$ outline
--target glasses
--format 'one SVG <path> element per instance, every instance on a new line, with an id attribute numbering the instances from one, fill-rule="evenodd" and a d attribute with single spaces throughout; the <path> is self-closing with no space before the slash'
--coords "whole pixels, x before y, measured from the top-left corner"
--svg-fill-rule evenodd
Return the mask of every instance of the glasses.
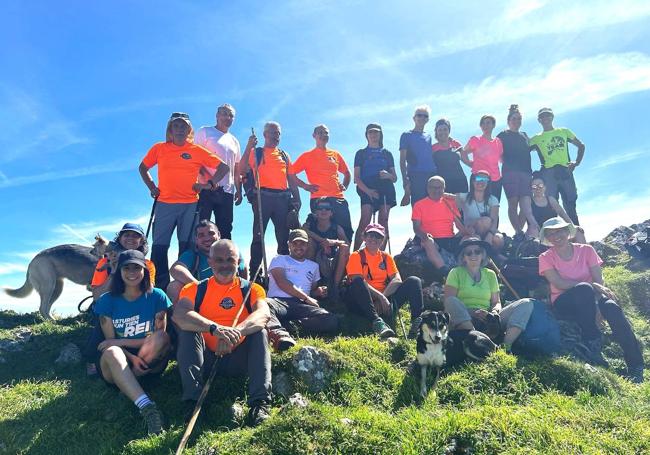
<path id="1" fill-rule="evenodd" d="M 327 206 L 317 206 L 316 209 L 317 210 L 331 211 L 332 209 L 331 207 Z"/>
<path id="2" fill-rule="evenodd" d="M 418 113 L 414 115 L 416 116 L 415 117 L 427 118 L 430 116 L 427 114 L 422 113 Z"/>
<path id="3" fill-rule="evenodd" d="M 531 185 L 532 189 L 540 189 L 544 188 L 544 184 L 533 184 Z"/>
<path id="4" fill-rule="evenodd" d="M 375 239 L 379 240 L 384 238 L 384 236 L 376 232 L 367 232 L 365 235 L 366 237 Z"/>
<path id="5" fill-rule="evenodd" d="M 480 256 L 483 254 L 483 250 L 479 248 L 475 248 L 477 249 L 468 249 L 463 252 L 463 255 L 466 256 Z"/>
<path id="6" fill-rule="evenodd" d="M 489 181 L 489 178 L 484 176 L 478 176 L 475 178 L 475 182 L 482 182 L 484 183 Z"/>

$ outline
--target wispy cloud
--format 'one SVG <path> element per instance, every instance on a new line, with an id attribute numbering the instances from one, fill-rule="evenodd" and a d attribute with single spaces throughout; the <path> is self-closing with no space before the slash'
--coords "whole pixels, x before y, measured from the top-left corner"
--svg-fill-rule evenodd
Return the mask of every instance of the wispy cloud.
<path id="1" fill-rule="evenodd" d="M 14 263 L 0 262 L 0 275 L 5 275 L 17 273 L 21 272 L 25 272 L 27 268 L 26 264 L 22 263 Z"/>
<path id="2" fill-rule="evenodd" d="M 134 169 L 134 165 L 125 164 L 124 162 L 85 167 L 76 169 L 72 169 L 48 172 L 34 175 L 15 177 L 11 178 L 2 173 L 3 178 L 0 178 L 0 189 L 4 188 L 15 187 L 36 183 L 39 183 L 95 175 L 132 170 Z"/>
<path id="3" fill-rule="evenodd" d="M 638 149 L 618 154 L 618 153 L 614 156 L 609 158 L 601 159 L 598 163 L 591 167 L 592 170 L 597 170 L 620 164 L 625 163 L 636 160 L 638 158 L 642 157 L 646 158 L 650 152 L 650 149 Z"/>
<path id="4" fill-rule="evenodd" d="M 510 22 L 521 18 L 536 10 L 537 10 L 544 6 L 548 2 L 539 0 L 530 0 L 525 2 L 517 1 L 513 1 L 511 5 L 508 6 L 504 14 L 504 17 L 506 21 Z"/>

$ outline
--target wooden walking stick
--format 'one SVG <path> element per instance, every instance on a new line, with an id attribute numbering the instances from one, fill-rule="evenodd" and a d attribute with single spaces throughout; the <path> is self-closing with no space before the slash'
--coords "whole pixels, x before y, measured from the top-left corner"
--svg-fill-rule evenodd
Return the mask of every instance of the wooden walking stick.
<path id="1" fill-rule="evenodd" d="M 496 272 L 498 277 L 500 278 L 510 291 L 517 300 L 521 299 L 520 295 L 518 294 L 506 278 L 502 273 L 498 266 L 496 265 L 492 259 L 488 257 L 488 265 Z"/>
<path id="2" fill-rule="evenodd" d="M 209 378 L 204 385 L 187 426 L 176 451 L 176 455 L 182 454 L 188 442 L 201 410 L 202 405 L 206 398 L 213 380 L 216 375 L 217 368 L 216 367 L 217 360 L 215 360 L 211 367 Z M 250 295 L 257 276 L 261 270 L 262 264 L 260 264 L 253 278 L 250 282 L 250 286 L 233 321 L 232 327 L 236 327 L 244 307 L 246 306 L 246 302 Z"/>
<path id="3" fill-rule="evenodd" d="M 264 225 L 262 215 L 262 207 L 260 186 L 258 165 L 257 158 L 257 152 L 255 148 L 253 152 L 254 154 L 253 160 L 254 164 L 254 170 L 253 175 L 255 180 L 256 192 L 257 207 L 258 217 L 258 227 L 260 234 L 262 253 L 263 258 L 264 272 L 263 274 L 266 278 L 268 275 L 267 259 L 265 248 L 265 238 Z M 251 131 L 253 135 L 255 134 L 253 129 L 251 126 Z"/>

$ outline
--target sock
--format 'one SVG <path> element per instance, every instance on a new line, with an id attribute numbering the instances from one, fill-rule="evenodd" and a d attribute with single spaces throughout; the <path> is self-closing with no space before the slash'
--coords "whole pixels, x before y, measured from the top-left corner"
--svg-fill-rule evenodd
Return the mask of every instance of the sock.
<path id="1" fill-rule="evenodd" d="M 139 409 L 143 409 L 146 406 L 153 403 L 146 393 L 144 393 L 135 400 L 134 399 L 134 403 Z"/>

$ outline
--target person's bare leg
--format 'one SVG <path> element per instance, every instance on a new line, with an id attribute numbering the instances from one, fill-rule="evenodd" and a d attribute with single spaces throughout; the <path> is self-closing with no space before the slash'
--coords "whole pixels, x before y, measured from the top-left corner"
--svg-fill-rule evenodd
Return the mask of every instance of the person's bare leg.
<path id="1" fill-rule="evenodd" d="M 512 345 L 516 340 L 522 332 L 522 329 L 518 327 L 509 327 L 506 331 L 503 342 L 504 345 L 508 346 L 512 346 Z"/>
<path id="2" fill-rule="evenodd" d="M 444 261 L 441 256 L 437 246 L 432 238 L 428 237 L 421 241 L 421 245 L 425 251 L 428 259 L 434 266 L 434 267 L 438 269 L 444 266 Z"/>
<path id="3" fill-rule="evenodd" d="M 378 214 L 378 221 L 385 229 L 386 234 L 385 239 L 382 245 L 381 249 L 384 250 L 386 249 L 390 234 L 389 233 L 389 228 L 388 224 L 390 208 L 387 205 L 380 207 Z"/>
<path id="4" fill-rule="evenodd" d="M 366 204 L 361 206 L 361 214 L 359 224 L 355 234 L 353 251 L 357 251 L 360 247 L 362 242 L 362 236 L 367 226 L 371 222 L 373 210 L 372 205 Z"/>
<path id="5" fill-rule="evenodd" d="M 127 358 L 122 348 L 115 346 L 111 346 L 104 351 L 101 357 L 100 362 L 102 373 L 106 381 L 115 384 L 132 402 L 145 393 L 138 382 L 136 377 L 130 368 Z"/>
<path id="6" fill-rule="evenodd" d="M 509 220 L 516 233 L 522 231 L 522 224 L 520 218 L 520 214 L 518 210 L 520 200 L 518 196 L 514 196 L 507 199 L 508 205 L 508 214 Z"/>

